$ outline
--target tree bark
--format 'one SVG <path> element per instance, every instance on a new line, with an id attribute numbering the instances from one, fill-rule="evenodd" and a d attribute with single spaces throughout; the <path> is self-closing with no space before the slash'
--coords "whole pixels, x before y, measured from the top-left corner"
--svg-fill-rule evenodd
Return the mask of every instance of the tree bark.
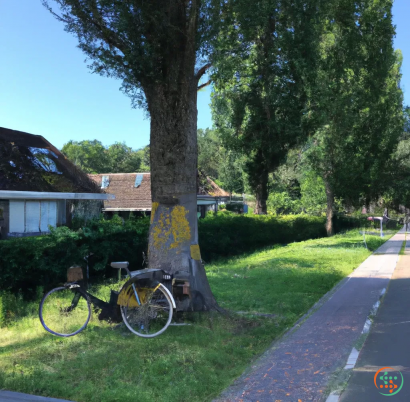
<path id="1" fill-rule="evenodd" d="M 327 201 L 326 222 L 326 226 L 325 224 L 327 234 L 330 238 L 334 233 L 333 223 L 334 207 L 334 193 L 329 182 L 327 178 L 325 178 L 324 181 L 325 185 L 325 189 Z"/>
<path id="2" fill-rule="evenodd" d="M 197 128 L 196 83 L 193 79 L 191 84 L 183 91 L 168 97 L 161 88 L 157 88 L 149 97 L 151 120 L 151 181 L 152 201 L 151 224 L 149 234 L 149 254 L 148 259 L 150 268 L 159 268 L 171 274 L 177 273 L 190 279 L 190 294 L 192 303 L 186 305 L 181 309 L 202 310 L 208 310 L 217 308 L 216 302 L 212 294 L 201 259 L 198 240 L 197 197 L 197 138 L 196 134 Z"/>
<path id="3" fill-rule="evenodd" d="M 265 170 L 261 172 L 260 177 L 259 175 L 260 180 L 257 186 L 256 187 L 256 199 L 255 214 L 262 215 L 266 215 L 267 213 L 267 209 L 268 187 L 268 172 Z"/>

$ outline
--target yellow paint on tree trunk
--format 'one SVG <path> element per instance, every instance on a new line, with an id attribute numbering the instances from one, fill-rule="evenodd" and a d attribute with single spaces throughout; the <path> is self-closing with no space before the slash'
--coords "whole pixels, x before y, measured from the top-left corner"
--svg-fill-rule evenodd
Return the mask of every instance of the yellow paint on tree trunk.
<path id="1" fill-rule="evenodd" d="M 196 245 L 191 245 L 190 248 L 191 258 L 195 260 L 200 261 L 201 259 L 200 248 L 198 244 L 194 244 Z"/>
<path id="2" fill-rule="evenodd" d="M 155 215 L 155 213 L 159 205 L 159 203 L 157 202 L 153 202 L 152 205 L 151 215 L 150 220 L 151 224 L 153 222 Z"/>
<path id="3" fill-rule="evenodd" d="M 190 241 L 191 236 L 189 223 L 186 217 L 189 211 L 182 206 L 175 206 L 171 213 L 171 230 L 174 238 L 174 242 L 170 245 L 169 249 L 180 249 L 183 243 Z"/>
<path id="4" fill-rule="evenodd" d="M 151 231 L 151 246 L 158 250 L 174 250 L 178 253 L 180 252 L 184 244 L 189 243 L 191 238 L 190 226 L 187 218 L 188 210 L 181 206 L 176 206 L 169 208 L 167 207 L 161 208 L 161 213 L 158 217 L 153 224 Z"/>
<path id="5" fill-rule="evenodd" d="M 153 225 L 151 237 L 152 237 L 152 245 L 157 251 L 163 248 L 167 242 L 171 233 L 170 225 L 166 225 L 166 222 L 169 218 L 169 214 L 161 212 L 161 213 L 157 220 Z"/>

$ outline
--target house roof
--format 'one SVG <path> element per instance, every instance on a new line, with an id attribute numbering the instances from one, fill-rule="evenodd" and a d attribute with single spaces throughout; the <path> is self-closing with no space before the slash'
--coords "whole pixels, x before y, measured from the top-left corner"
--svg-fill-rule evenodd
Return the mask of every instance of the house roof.
<path id="1" fill-rule="evenodd" d="M 107 173 L 103 174 L 88 174 L 101 188 L 103 175 L 108 177 L 108 187 L 103 189 L 106 193 L 115 195 L 115 200 L 110 200 L 104 201 L 104 209 L 107 211 L 150 211 L 152 202 L 151 195 L 151 184 L 150 173 Z M 213 181 L 209 179 L 208 187 L 211 188 L 211 192 L 207 192 L 203 189 L 198 192 L 198 195 L 213 196 L 228 196 L 229 194 L 216 185 Z M 137 178 L 138 174 L 142 180 L 136 188 Z"/>
<path id="2" fill-rule="evenodd" d="M 55 147 L 40 135 L 35 135 L 23 132 L 0 127 L 0 191 L 25 191 L 48 192 L 83 193 L 103 193 L 100 188 L 82 171 L 71 162 Z"/>
<path id="3" fill-rule="evenodd" d="M 208 184 L 207 188 L 203 191 L 205 195 L 210 195 L 214 197 L 228 197 L 230 194 L 217 185 L 213 180 L 208 177 L 206 177 L 206 178 Z M 199 190 L 198 194 L 202 194 Z"/>
<path id="4" fill-rule="evenodd" d="M 125 210 L 150 211 L 152 202 L 151 199 L 151 188 L 150 173 L 108 173 L 104 174 L 89 174 L 89 177 L 95 181 L 97 185 L 101 187 L 103 175 L 108 177 L 108 186 L 104 190 L 106 193 L 115 195 L 115 200 L 110 200 L 104 201 L 104 210 Z M 141 182 L 137 187 L 135 187 L 137 175 L 143 176 Z"/>
<path id="5" fill-rule="evenodd" d="M 215 197 L 228 197 L 229 193 L 224 190 L 217 185 L 214 181 L 207 176 L 201 171 L 198 171 L 197 179 L 198 183 L 198 195 L 209 195 Z"/>

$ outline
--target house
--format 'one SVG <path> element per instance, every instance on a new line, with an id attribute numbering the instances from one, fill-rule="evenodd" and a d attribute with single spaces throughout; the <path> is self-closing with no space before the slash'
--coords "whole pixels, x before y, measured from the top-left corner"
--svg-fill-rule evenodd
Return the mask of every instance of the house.
<path id="1" fill-rule="evenodd" d="M 105 201 L 102 211 L 107 214 L 117 214 L 122 217 L 127 218 L 131 212 L 137 214 L 146 213 L 150 214 L 152 202 L 151 195 L 151 180 L 150 173 L 108 173 L 104 174 L 90 174 L 89 177 L 103 190 L 109 194 L 115 195 L 115 200 L 110 199 Z M 207 186 L 198 186 L 199 188 L 197 199 L 197 210 L 200 216 L 204 217 L 207 210 L 217 210 L 218 203 L 225 202 L 228 198 L 229 194 L 216 185 L 211 179 L 206 178 Z"/>
<path id="2" fill-rule="evenodd" d="M 2 238 L 38 235 L 49 232 L 49 225 L 56 226 L 69 224 L 72 218 L 78 216 L 89 217 L 100 213 L 102 202 L 115 197 L 110 194 L 106 194 L 83 172 L 73 164 L 56 148 L 40 135 L 35 135 L 0 127 L 0 233 Z"/>

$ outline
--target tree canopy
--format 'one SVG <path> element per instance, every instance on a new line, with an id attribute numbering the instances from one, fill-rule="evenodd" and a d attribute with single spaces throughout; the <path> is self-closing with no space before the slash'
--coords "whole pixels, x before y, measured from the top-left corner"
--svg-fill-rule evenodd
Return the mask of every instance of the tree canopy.
<path id="1" fill-rule="evenodd" d="M 109 77 L 120 79 L 122 83 L 122 91 L 131 97 L 133 106 L 142 106 L 150 116 L 150 155 L 151 189 L 153 208 L 149 239 L 149 264 L 151 268 L 161 268 L 170 273 L 177 272 L 196 272 L 191 279 L 191 292 L 197 296 L 191 299 L 189 307 L 194 309 L 215 308 L 216 302 L 212 295 L 200 257 L 198 242 L 196 202 L 197 164 L 197 90 L 203 85 L 199 82 L 212 63 L 214 45 L 221 27 L 229 22 L 227 2 L 216 0 L 150 0 L 43 0 L 43 4 L 64 24 L 66 31 L 75 35 L 80 49 L 88 56 L 90 71 Z M 183 309 L 189 308 L 183 303 Z"/>
<path id="2" fill-rule="evenodd" d="M 229 56 L 216 60 L 214 76 L 213 113 L 216 127 L 228 147 L 247 156 L 244 166 L 251 186 L 257 197 L 256 213 L 267 213 L 266 202 L 268 195 L 268 175 L 282 163 L 291 147 L 302 141 L 307 132 L 304 116 L 308 107 L 308 95 L 315 80 L 319 56 L 319 43 L 324 2 L 318 1 L 297 1 L 287 2 L 271 0 L 256 2 L 251 8 L 247 7 L 244 1 L 235 3 L 235 27 L 228 27 L 221 41 L 226 40 L 235 51 Z"/>
<path id="3" fill-rule="evenodd" d="M 220 187 L 229 192 L 234 193 L 243 193 L 246 181 L 246 176 L 244 172 L 244 165 L 245 159 L 243 155 L 231 149 L 224 147 L 222 139 L 215 130 L 205 129 L 206 130 L 198 129 L 198 169 L 206 175 L 212 178 Z"/>
<path id="4" fill-rule="evenodd" d="M 312 168 L 324 179 L 327 198 L 327 226 L 328 234 L 332 234 L 332 220 L 335 197 L 340 197 L 349 202 L 358 204 L 363 197 L 368 200 L 375 197 L 382 189 L 379 182 L 387 168 L 387 162 L 397 143 L 402 125 L 402 93 L 399 87 L 401 58 L 399 54 L 394 54 L 393 43 L 394 29 L 391 12 L 392 2 L 388 0 L 370 0 L 358 2 L 340 0 L 333 4 L 338 8 L 331 13 L 335 17 L 326 21 L 326 33 L 323 37 L 321 62 L 318 72 L 318 83 L 316 95 L 312 99 L 312 114 L 317 127 L 314 135 L 309 139 L 306 154 L 310 160 Z"/>
<path id="5" fill-rule="evenodd" d="M 83 141 L 70 141 L 64 145 L 61 151 L 65 154 L 65 156 L 87 173 L 122 173 L 145 172 L 149 171 L 149 146 L 143 148 L 139 150 L 134 150 L 123 143 L 115 143 L 106 147 L 98 140 L 91 141 L 85 140 Z"/>
<path id="6" fill-rule="evenodd" d="M 184 272 L 191 278 L 191 301 L 178 301 L 180 310 L 217 308 L 209 287 L 199 253 L 196 205 L 196 193 L 198 158 L 197 91 L 212 80 L 214 85 L 213 114 L 219 138 L 210 133 L 199 134 L 200 162 L 234 191 L 245 177 L 257 197 L 257 213 L 266 213 L 270 175 L 285 159 L 290 149 L 306 141 L 305 157 L 311 161 L 310 170 L 314 173 L 304 179 L 325 187 L 327 198 L 328 225 L 331 221 L 335 197 L 341 196 L 351 200 L 364 196 L 374 197 L 376 184 L 389 165 L 388 160 L 398 140 L 397 133 L 402 131 L 402 97 L 398 84 L 400 77 L 399 57 L 394 55 L 392 43 L 394 32 L 391 17 L 392 0 L 261 0 L 256 2 L 238 0 L 43 0 L 44 5 L 65 25 L 65 29 L 77 37 L 79 48 L 87 55 L 91 72 L 122 80 L 122 92 L 131 97 L 133 106 L 143 107 L 151 119 L 150 150 L 151 189 L 153 206 L 149 240 L 149 265 L 171 273 Z M 84 145 L 89 150 L 83 153 L 72 143 L 65 150 L 87 169 L 134 170 L 141 166 L 143 158 L 123 144 L 115 144 L 105 149 L 97 140 Z M 215 161 L 215 155 L 223 157 L 218 167 Z M 207 73 L 211 80 L 200 82 Z M 104 157 L 95 160 L 99 153 Z"/>

